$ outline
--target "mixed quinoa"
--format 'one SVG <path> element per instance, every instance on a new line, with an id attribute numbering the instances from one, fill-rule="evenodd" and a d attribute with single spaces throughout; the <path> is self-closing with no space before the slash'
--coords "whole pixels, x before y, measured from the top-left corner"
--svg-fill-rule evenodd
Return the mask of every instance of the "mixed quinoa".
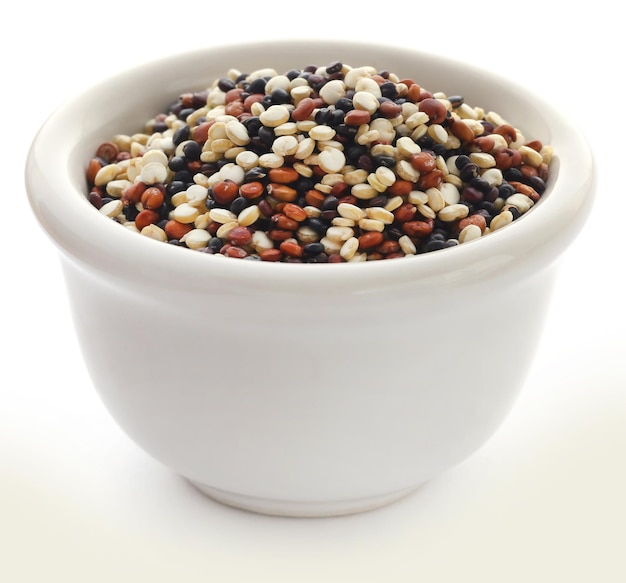
<path id="1" fill-rule="evenodd" d="M 477 239 L 510 224 L 533 207 L 547 188 L 552 149 L 537 140 L 527 140 L 520 130 L 496 113 L 466 103 L 462 96 L 429 91 L 414 80 L 368 66 L 352 67 L 338 61 L 324 66 L 310 66 L 281 73 L 269 68 L 246 73 L 231 69 L 204 91 L 182 93 L 162 112 L 151 118 L 140 133 L 115 135 L 98 147 L 86 170 L 89 202 L 107 217 L 140 234 L 162 242 L 218 256 L 276 262 L 335 263 L 401 258 L 439 250 Z"/>

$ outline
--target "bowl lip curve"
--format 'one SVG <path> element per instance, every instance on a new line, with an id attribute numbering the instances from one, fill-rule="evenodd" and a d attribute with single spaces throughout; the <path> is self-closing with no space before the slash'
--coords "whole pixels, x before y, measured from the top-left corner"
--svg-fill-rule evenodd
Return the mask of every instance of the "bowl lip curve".
<path id="1" fill-rule="evenodd" d="M 268 287 L 287 286 L 292 290 L 315 289 L 337 285 L 355 288 L 386 278 L 397 282 L 418 278 L 430 279 L 453 273 L 479 274 L 492 270 L 494 265 L 503 268 L 551 245 L 559 246 L 546 255 L 558 256 L 577 235 L 589 214 L 595 193 L 596 167 L 593 153 L 582 133 L 561 114 L 556 106 L 512 80 L 457 58 L 442 56 L 425 50 L 386 43 L 375 43 L 346 40 L 330 42 L 342 53 L 355 54 L 359 51 L 388 53 L 401 50 L 409 55 L 425 58 L 452 71 L 462 67 L 487 82 L 512 88 L 527 101 L 534 103 L 549 113 L 545 120 L 549 128 L 561 137 L 565 150 L 554 152 L 560 164 L 559 175 L 537 206 L 507 227 L 474 241 L 408 258 L 372 262 L 333 264 L 290 264 L 282 262 L 237 261 L 167 245 L 133 233 L 94 211 L 83 192 L 77 192 L 67 172 L 61 172 L 50 162 L 61 163 L 71 144 L 67 143 L 55 153 L 54 126 L 72 119 L 70 112 L 113 84 L 128 83 L 133 76 L 151 70 L 165 70 L 170 77 L 177 66 L 189 60 L 234 51 L 258 51 L 290 46 L 307 47 L 312 40 L 300 38 L 229 43 L 175 53 L 122 71 L 101 81 L 65 102 L 50 115 L 33 139 L 26 161 L 25 179 L 28 198 L 39 224 L 65 255 L 93 269 L 113 275 L 147 277 L 162 285 L 170 285 L 173 273 L 203 287 L 212 278 L 219 277 L 236 283 L 263 277 Z M 54 202 L 43 190 L 47 187 L 54 195 Z M 564 202 L 568 195 L 572 204 L 568 208 Z M 123 251 L 126 259 L 116 263 Z M 131 264 L 142 267 L 130 270 Z"/>

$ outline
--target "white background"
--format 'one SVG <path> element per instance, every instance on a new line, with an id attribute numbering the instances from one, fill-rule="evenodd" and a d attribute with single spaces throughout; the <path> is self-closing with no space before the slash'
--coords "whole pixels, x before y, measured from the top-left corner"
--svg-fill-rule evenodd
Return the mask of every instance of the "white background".
<path id="1" fill-rule="evenodd" d="M 623 78 L 626 47 L 620 18 L 605 0 L 590 3 L 506 2 L 379 2 L 367 3 L 203 2 L 130 2 L 72 3 L 62 0 L 38 5 L 17 1 L 2 18 L 1 50 L 2 60 L 2 241 L 0 389 L 0 581 L 8 583 L 265 582 L 592 583 L 623 583 L 626 579 L 626 415 L 624 240 L 626 220 L 625 132 Z M 73 333 L 55 249 L 37 225 L 24 197 L 23 168 L 27 148 L 43 120 L 64 100 L 104 76 L 166 54 L 227 41 L 299 36 L 368 39 L 455 56 L 511 77 L 560 105 L 593 144 L 599 170 L 598 199 L 587 227 L 565 256 L 543 343 L 521 398 L 500 431 L 474 456 L 403 501 L 375 512 L 337 519 L 301 520 L 263 517 L 220 506 L 201 495 L 139 450 L 117 427 L 104 410 L 87 377 Z"/>

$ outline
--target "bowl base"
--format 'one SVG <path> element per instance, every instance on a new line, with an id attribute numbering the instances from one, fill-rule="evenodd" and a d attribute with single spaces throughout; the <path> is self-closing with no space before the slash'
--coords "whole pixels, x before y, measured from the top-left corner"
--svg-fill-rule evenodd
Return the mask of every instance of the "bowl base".
<path id="1" fill-rule="evenodd" d="M 194 487 L 204 494 L 217 501 L 228 506 L 265 515 L 301 518 L 329 517 L 353 514 L 369 511 L 385 506 L 404 498 L 418 489 L 420 485 L 387 494 L 363 498 L 331 501 L 302 501 L 267 499 L 229 492 L 191 480 L 188 480 Z"/>

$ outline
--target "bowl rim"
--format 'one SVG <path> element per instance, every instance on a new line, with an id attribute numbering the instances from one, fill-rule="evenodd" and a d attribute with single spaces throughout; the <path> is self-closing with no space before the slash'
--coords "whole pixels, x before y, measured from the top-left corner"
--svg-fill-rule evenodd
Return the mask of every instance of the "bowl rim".
<path id="1" fill-rule="evenodd" d="M 86 131 L 79 126 L 85 119 L 86 104 L 102 102 L 112 86 L 129 87 L 133 79 L 149 79 L 151 75 L 167 72 L 166 79 L 175 78 L 187 63 L 222 58 L 230 54 L 277 54 L 288 46 L 296 52 L 309 50 L 314 58 L 313 39 L 276 40 L 268 40 L 207 47 L 175 54 L 122 71 L 85 90 L 56 109 L 44 123 L 34 138 L 27 155 L 25 170 L 26 189 L 31 207 L 40 225 L 64 255 L 92 270 L 123 279 L 146 280 L 164 287 L 176 286 L 182 277 L 189 289 L 207 289 L 217 280 L 239 286 L 254 283 L 254 288 L 297 292 L 364 291 L 371 287 L 420 281 L 424 284 L 449 280 L 477 279 L 539 256 L 547 264 L 561 254 L 577 235 L 589 214 L 595 193 L 596 166 L 593 154 L 585 137 L 554 105 L 514 81 L 456 58 L 445 57 L 419 49 L 357 41 L 331 41 L 340 54 L 389 55 L 399 51 L 431 66 L 468 74 L 501 90 L 512 92 L 541 112 L 551 135 L 556 139 L 554 179 L 539 204 L 512 224 L 487 236 L 450 248 L 395 260 L 333 264 L 296 264 L 233 260 L 163 244 L 123 228 L 94 209 L 76 185 L 76 168 L 69 168 L 69 157 Z M 268 56 L 267 67 L 274 66 Z"/>

